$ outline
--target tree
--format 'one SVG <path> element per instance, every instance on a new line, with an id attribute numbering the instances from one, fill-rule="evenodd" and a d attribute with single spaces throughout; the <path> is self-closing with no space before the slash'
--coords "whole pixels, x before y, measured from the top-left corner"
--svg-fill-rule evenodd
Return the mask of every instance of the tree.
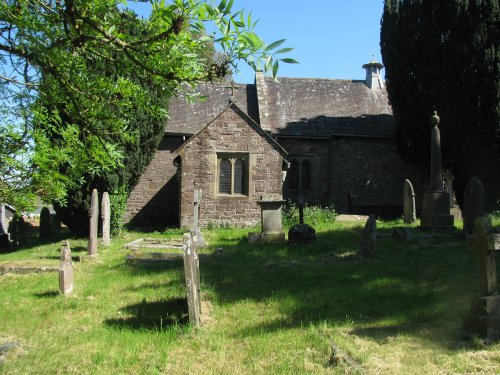
<path id="1" fill-rule="evenodd" d="M 381 45 L 383 60 L 386 67 L 387 87 L 396 122 L 396 136 L 400 154 L 409 162 L 429 165 L 430 117 L 435 109 L 441 118 L 440 124 L 443 159 L 446 167 L 451 168 L 455 176 L 454 189 L 460 205 L 467 180 L 476 175 L 485 184 L 490 208 L 500 203 L 500 9 L 498 0 L 385 0 L 381 32 Z"/>
<path id="2" fill-rule="evenodd" d="M 276 54 L 288 52 L 288 48 L 278 49 L 283 40 L 267 45 L 253 31 L 254 24 L 250 15 L 232 10 L 233 1 L 222 0 L 218 5 L 198 0 L 151 1 L 153 9 L 150 18 L 140 23 L 129 21 L 137 27 L 134 32 L 122 27 L 127 14 L 116 0 L 12 0 L 0 2 L 0 90 L 4 119 L 0 125 L 0 159 L 0 200 L 24 206 L 35 195 L 64 202 L 67 190 L 79 186 L 84 176 L 100 176 L 122 166 L 126 149 L 123 145 L 140 142 L 138 132 L 131 131 L 131 113 L 141 110 L 139 115 L 161 124 L 167 117 L 166 107 L 157 100 L 159 91 L 163 99 L 189 92 L 188 88 L 229 66 L 236 70 L 240 59 L 276 74 L 279 62 L 295 62 L 291 59 L 275 59 Z M 202 57 L 207 43 L 213 42 L 219 45 L 225 56 L 215 69 Z M 211 23 L 215 33 L 207 33 L 207 23 Z"/>

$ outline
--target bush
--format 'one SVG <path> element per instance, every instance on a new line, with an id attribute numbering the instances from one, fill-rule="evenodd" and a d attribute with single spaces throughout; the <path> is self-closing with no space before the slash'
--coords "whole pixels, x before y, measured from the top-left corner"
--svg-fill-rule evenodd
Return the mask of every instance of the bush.
<path id="1" fill-rule="evenodd" d="M 127 196 L 127 192 L 125 186 L 121 186 L 110 194 L 109 193 L 110 203 L 110 231 L 112 236 L 118 236 L 121 234 L 123 227 L 123 217 L 126 207 Z"/>
<path id="2" fill-rule="evenodd" d="M 335 221 L 337 214 L 333 206 L 308 205 L 306 202 L 304 209 L 304 222 L 311 225 L 317 225 L 321 223 L 329 223 Z M 299 209 L 296 203 L 291 201 L 287 201 L 283 208 L 282 215 L 282 219 L 284 227 L 290 227 L 295 224 L 299 224 Z"/>

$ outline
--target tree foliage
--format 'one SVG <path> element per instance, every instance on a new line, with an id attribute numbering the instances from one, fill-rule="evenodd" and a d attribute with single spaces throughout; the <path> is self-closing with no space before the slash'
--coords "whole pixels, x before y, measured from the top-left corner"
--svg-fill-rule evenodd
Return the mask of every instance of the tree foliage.
<path id="1" fill-rule="evenodd" d="M 146 21 L 131 20 L 129 14 L 123 11 L 123 1 L 109 0 L 5 0 L 0 3 L 0 89 L 3 117 L 0 126 L 0 200 L 26 207 L 33 195 L 64 201 L 68 189 L 77 187 L 85 176 L 101 176 L 124 166 L 125 154 L 140 143 L 142 127 L 134 128 L 131 122 L 141 118 L 154 128 L 166 120 L 168 112 L 163 102 L 172 96 L 190 92 L 187 88 L 230 68 L 237 70 L 240 59 L 276 75 L 279 61 L 274 55 L 290 51 L 278 48 L 282 42 L 266 44 L 253 31 L 255 24 L 246 12 L 232 10 L 233 1 L 222 0 L 219 4 L 197 0 L 152 1 L 152 14 Z M 208 61 L 205 57 L 206 43 L 217 43 L 225 57 L 220 62 Z M 207 32 L 207 24 L 215 32 Z M 283 62 L 295 62 L 284 57 Z"/>
<path id="2" fill-rule="evenodd" d="M 500 195 L 500 9 L 498 0 L 386 0 L 382 21 L 381 42 L 383 61 L 386 67 L 387 89 L 396 120 L 396 134 L 400 153 L 407 161 L 428 165 L 430 156 L 430 117 L 435 109 L 441 118 L 440 126 L 443 158 L 446 167 L 451 168 L 455 176 L 454 188 L 460 204 L 468 180 L 474 176 L 479 177 L 486 187 L 490 206 L 499 203 Z"/>

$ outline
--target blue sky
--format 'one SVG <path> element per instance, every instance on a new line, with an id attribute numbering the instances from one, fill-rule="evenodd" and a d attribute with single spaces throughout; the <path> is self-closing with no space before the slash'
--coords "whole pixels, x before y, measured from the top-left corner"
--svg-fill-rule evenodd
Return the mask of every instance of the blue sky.
<path id="1" fill-rule="evenodd" d="M 383 9 L 383 0 L 239 0 L 234 0 L 233 10 L 245 9 L 252 12 L 254 19 L 260 19 L 255 31 L 268 43 L 285 38 L 286 42 L 283 46 L 295 48 L 287 56 L 298 60 L 301 64 L 281 64 L 278 76 L 285 77 L 363 79 L 365 72 L 360 66 L 374 58 L 381 63 L 380 48 L 380 22 Z M 234 77 L 237 83 L 252 83 L 254 79 L 254 72 L 242 62 L 239 66 L 241 72 Z M 140 14 L 145 14 L 148 4 L 128 2 L 130 7 Z"/>

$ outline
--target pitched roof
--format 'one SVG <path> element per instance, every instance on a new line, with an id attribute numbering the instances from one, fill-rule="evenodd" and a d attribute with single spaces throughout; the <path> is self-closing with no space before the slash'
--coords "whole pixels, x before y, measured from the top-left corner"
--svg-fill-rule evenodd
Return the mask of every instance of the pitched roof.
<path id="1" fill-rule="evenodd" d="M 366 86 L 364 81 L 349 80 L 287 78 L 279 78 L 279 83 L 269 77 L 261 77 L 257 79 L 261 126 L 278 135 L 289 136 L 320 136 L 343 135 L 394 136 L 394 125 L 391 108 L 388 102 L 387 93 L 385 89 L 372 90 Z"/>
<path id="2" fill-rule="evenodd" d="M 255 85 L 247 84 L 234 84 L 232 87 L 230 83 L 217 84 L 203 83 L 196 88 L 202 95 L 207 96 L 207 100 L 188 103 L 183 97 L 173 98 L 169 101 L 169 113 L 170 117 L 165 126 L 165 131 L 170 133 L 187 134 L 191 135 L 196 133 L 213 120 L 233 101 L 237 103 L 239 108 L 253 119 L 258 121 L 258 111 Z"/>
<path id="3" fill-rule="evenodd" d="M 284 157 L 288 155 L 287 151 L 272 137 L 265 131 L 243 110 L 235 103 L 231 102 L 221 111 L 217 115 L 214 119 L 204 126 L 195 134 L 187 140 L 173 152 L 179 153 L 186 145 L 194 140 L 205 128 L 209 126 L 221 116 L 225 112 L 230 109 L 230 108 L 239 113 L 242 118 L 250 120 L 247 123 L 252 129 L 258 133 L 265 139 Z"/>

